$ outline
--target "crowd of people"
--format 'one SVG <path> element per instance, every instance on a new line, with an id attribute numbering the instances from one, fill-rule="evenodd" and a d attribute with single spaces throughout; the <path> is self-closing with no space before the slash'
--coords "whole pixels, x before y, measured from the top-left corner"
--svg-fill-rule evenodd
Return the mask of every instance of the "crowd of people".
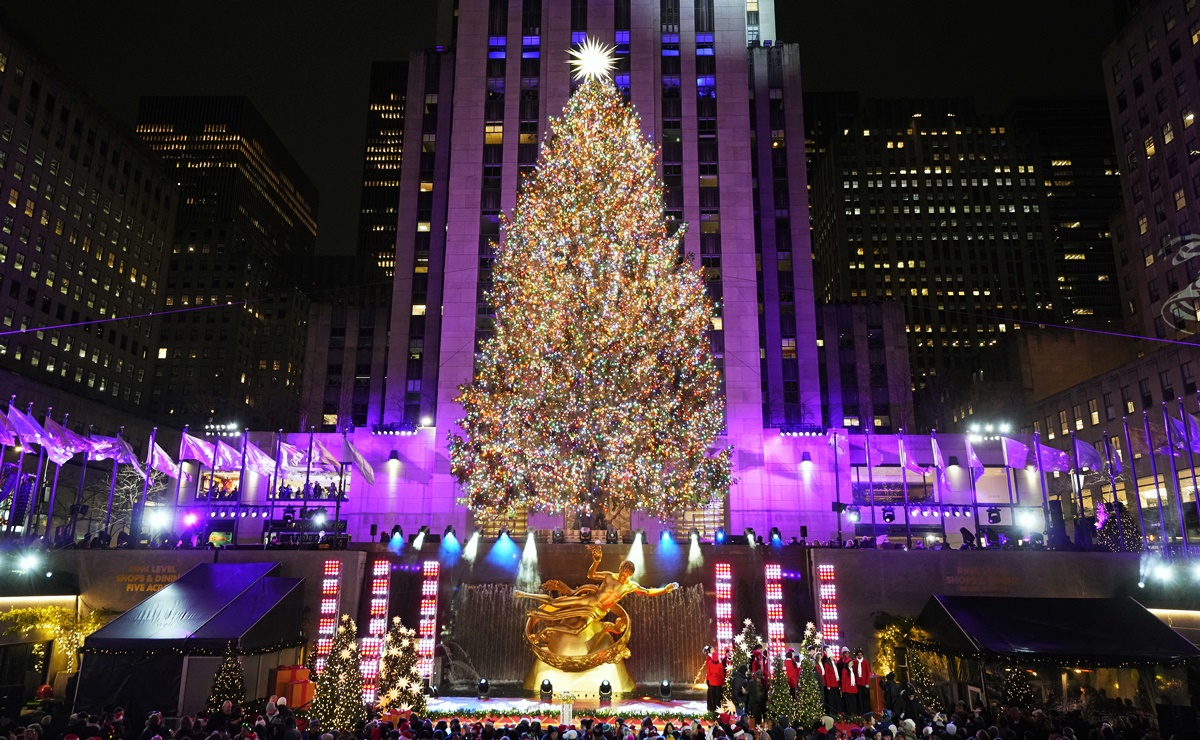
<path id="1" fill-rule="evenodd" d="M 952 712 L 902 716 L 887 709 L 880 715 L 868 711 L 859 721 L 838 723 L 828 715 L 811 724 L 792 723 L 786 716 L 759 722 L 750 714 L 721 713 L 713 722 L 610 718 L 580 719 L 568 725 L 528 718 L 509 721 L 471 718 L 440 719 L 402 713 L 395 721 L 375 713 L 352 728 L 327 728 L 298 716 L 280 699 L 246 712 L 229 702 L 210 715 L 187 716 L 168 723 L 159 712 L 152 712 L 142 721 L 129 717 L 119 708 L 105 715 L 73 714 L 60 726 L 51 715 L 29 717 L 22 724 L 0 716 L 0 740 L 860 740 L 1182 740 L 1183 735 L 1163 735 L 1155 718 L 1134 710 L 1105 722 L 1088 722 L 1079 711 L 1065 714 L 1009 708 L 990 715 L 981 706 L 969 711 L 961 701 Z"/>

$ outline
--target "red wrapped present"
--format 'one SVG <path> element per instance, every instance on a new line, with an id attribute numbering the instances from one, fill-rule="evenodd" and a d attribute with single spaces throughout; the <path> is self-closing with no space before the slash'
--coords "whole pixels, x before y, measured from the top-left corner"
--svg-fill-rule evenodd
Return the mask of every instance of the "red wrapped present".
<path id="1" fill-rule="evenodd" d="M 288 696 L 286 692 L 288 685 L 304 681 L 309 681 L 311 678 L 309 669 L 301 665 L 293 666 L 281 666 L 277 669 L 274 684 L 274 693 L 281 696 Z"/>
<path id="2" fill-rule="evenodd" d="M 306 708 L 314 698 L 315 690 L 315 684 L 308 680 L 302 680 L 288 684 L 285 691 L 280 695 L 287 696 L 289 708 L 300 709 Z"/>

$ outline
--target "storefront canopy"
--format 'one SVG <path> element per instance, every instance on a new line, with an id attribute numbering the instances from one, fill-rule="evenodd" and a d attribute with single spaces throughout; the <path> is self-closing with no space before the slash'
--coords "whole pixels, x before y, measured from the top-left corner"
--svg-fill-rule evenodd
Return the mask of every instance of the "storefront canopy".
<path id="1" fill-rule="evenodd" d="M 949 655 L 1021 663 L 1049 663 L 1067 665 L 1119 666 L 1139 664 L 1172 664 L 1200 655 L 1200 649 L 1165 624 L 1132 598 L 1094 599 L 947 596 L 934 595 L 916 620 L 918 647 Z"/>
<path id="2" fill-rule="evenodd" d="M 271 650 L 301 643 L 302 580 L 276 577 L 280 567 L 278 563 L 204 564 L 199 565 L 85 639 L 84 652 L 150 653 L 168 650 L 185 654 L 219 654 L 230 641 L 243 653 Z"/>

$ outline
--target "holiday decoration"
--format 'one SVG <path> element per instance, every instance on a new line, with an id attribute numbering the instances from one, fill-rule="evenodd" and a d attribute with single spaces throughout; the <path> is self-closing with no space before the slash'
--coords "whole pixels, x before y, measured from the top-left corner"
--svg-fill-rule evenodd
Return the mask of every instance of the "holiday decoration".
<path id="1" fill-rule="evenodd" d="M 785 669 L 782 656 L 776 656 L 773 662 L 771 678 L 768 687 L 768 696 L 765 716 L 767 720 L 774 722 L 780 717 L 793 718 L 795 705 Z"/>
<path id="2" fill-rule="evenodd" d="M 462 435 L 450 434 L 451 469 L 464 490 L 462 503 L 489 520 L 527 510 L 589 515 L 611 521 L 630 509 L 661 518 L 723 498 L 730 484 L 730 450 L 709 454 L 724 425 L 722 381 L 711 352 L 709 334 L 717 318 L 698 271 L 680 255 L 682 228 L 671 233 L 663 217 L 662 183 L 656 170 L 657 148 L 642 135 L 639 119 L 607 77 L 604 50 L 585 46 L 576 53 L 582 83 L 543 143 L 536 172 L 524 182 L 493 267 L 491 336 L 481 345 L 472 382 L 461 387 Z"/>
<path id="3" fill-rule="evenodd" d="M 312 702 L 311 714 L 321 722 L 323 728 L 331 731 L 342 730 L 353 730 L 357 722 L 366 716 L 362 695 L 362 677 L 357 644 L 357 628 L 350 616 L 343 614 L 335 630 L 332 644 L 323 669 L 318 677 L 315 696 Z"/>
<path id="4" fill-rule="evenodd" d="M 916 690 L 917 695 L 928 711 L 940 711 L 941 705 L 933 680 L 926 666 L 926 664 L 933 655 L 910 647 L 906 654 L 908 665 L 909 681 Z"/>
<path id="5" fill-rule="evenodd" d="M 219 712 L 224 701 L 231 701 L 235 706 L 243 704 L 246 700 L 245 683 L 240 656 L 238 654 L 232 641 L 227 644 L 223 659 L 214 676 L 211 691 L 206 703 L 206 708 L 210 714 Z"/>
<path id="6" fill-rule="evenodd" d="M 112 618 L 113 612 L 93 610 L 85 617 L 78 616 L 76 610 L 57 606 L 41 606 L 14 609 L 0 613 L 0 621 L 9 624 L 2 634 L 23 634 L 33 631 L 45 631 L 56 643 L 54 652 L 64 654 L 67 658 L 67 672 L 75 672 L 77 664 L 77 656 L 85 638 Z"/>
<path id="7" fill-rule="evenodd" d="M 380 709 L 414 711 L 422 715 L 426 707 L 422 680 L 418 670 L 418 648 L 416 632 L 403 624 L 399 617 L 393 617 L 392 625 L 384 639 L 376 693 Z"/>
<path id="8" fill-rule="evenodd" d="M 728 657 L 729 662 L 726 673 L 725 697 L 732 702 L 732 677 L 742 667 L 750 667 L 753 651 L 761 650 L 763 643 L 761 638 L 755 630 L 753 621 L 748 618 L 743 621 L 743 630 L 733 638 L 733 647 Z"/>
<path id="9" fill-rule="evenodd" d="M 1006 705 L 1026 709 L 1032 708 L 1034 701 L 1034 694 L 1028 674 L 1027 669 L 1014 666 L 1007 666 L 1003 669 L 1003 689 Z"/>
<path id="10" fill-rule="evenodd" d="M 1094 544 L 1112 552 L 1141 552 L 1143 548 L 1143 540 L 1136 515 L 1132 515 L 1123 503 L 1104 502 L 1097 510 L 1097 531 L 1092 539 Z"/>
<path id="11" fill-rule="evenodd" d="M 821 635 L 814 623 L 808 622 L 800 647 L 800 669 L 792 718 L 797 726 L 810 726 L 824 714 L 822 687 L 816 669 L 816 660 L 822 646 Z"/>

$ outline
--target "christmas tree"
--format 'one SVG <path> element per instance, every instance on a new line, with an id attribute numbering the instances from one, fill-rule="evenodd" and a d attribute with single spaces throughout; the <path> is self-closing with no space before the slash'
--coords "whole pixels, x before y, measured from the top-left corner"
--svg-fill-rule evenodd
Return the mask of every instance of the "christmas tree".
<path id="1" fill-rule="evenodd" d="M 382 648 L 382 656 L 377 686 L 377 697 L 381 709 L 403 709 L 423 714 L 425 710 L 425 699 L 421 677 L 418 671 L 417 637 L 415 630 L 405 627 L 399 617 L 393 617 L 393 623 L 385 638 Z"/>
<path id="2" fill-rule="evenodd" d="M 739 668 L 751 666 L 751 654 L 754 650 L 761 649 L 763 644 L 761 638 L 755 630 L 753 621 L 747 617 L 744 621 L 743 631 L 734 637 L 731 651 L 728 657 L 728 667 L 726 672 L 725 691 L 725 697 L 731 701 L 733 696 L 732 689 L 732 678 Z"/>
<path id="3" fill-rule="evenodd" d="M 502 245 L 497 246 L 490 303 L 494 306 L 494 329 L 476 357 L 474 380 L 461 388 L 462 436 L 450 435 L 451 469 L 464 490 L 464 504 L 486 518 L 500 518 L 525 509 L 616 518 L 632 508 L 660 518 L 707 503 L 726 494 L 730 483 L 729 450 L 710 456 L 710 447 L 724 426 L 722 383 L 709 343 L 715 314 L 699 272 L 680 253 L 683 228 L 672 232 L 664 221 L 662 183 L 656 170 L 657 148 L 642 135 L 639 119 L 605 75 L 606 50 L 591 42 L 577 52 L 584 80 L 569 100 L 563 118 L 551 121 L 535 173 L 524 182 Z"/>
<path id="4" fill-rule="evenodd" d="M 231 701 L 236 706 L 245 702 L 245 684 L 241 661 L 232 641 L 227 644 L 223 659 L 214 676 L 211 691 L 206 703 L 206 707 L 209 713 L 219 712 L 224 701 Z"/>
<path id="5" fill-rule="evenodd" d="M 768 698 L 765 719 L 770 722 L 776 722 L 780 716 L 790 720 L 794 718 L 795 703 L 792 697 L 791 689 L 784 666 L 784 660 L 782 656 L 776 656 L 772 664 L 772 673 L 768 688 Z"/>
<path id="6" fill-rule="evenodd" d="M 1104 502 L 1097 510 L 1096 524 L 1097 531 L 1093 539 L 1093 543 L 1111 552 L 1142 552 L 1143 544 L 1139 523 L 1136 516 L 1132 514 L 1123 503 Z"/>
<path id="7" fill-rule="evenodd" d="M 1034 695 L 1027 671 L 1023 668 L 1009 666 L 1004 668 L 1003 689 L 1007 705 L 1026 709 L 1032 708 L 1034 701 Z"/>
<path id="8" fill-rule="evenodd" d="M 315 695 L 312 703 L 311 714 L 321 722 L 323 728 L 330 731 L 354 729 L 356 722 L 366 718 L 363 700 L 363 681 L 357 644 L 357 630 L 354 622 L 349 615 L 342 615 L 323 669 L 317 681 Z"/>
<path id="9" fill-rule="evenodd" d="M 820 652 L 822 641 L 820 633 L 812 622 L 808 622 L 800 648 L 801 659 L 793 719 L 800 726 L 809 726 L 825 714 L 823 706 L 823 692 L 816 668 L 816 662 Z"/>

